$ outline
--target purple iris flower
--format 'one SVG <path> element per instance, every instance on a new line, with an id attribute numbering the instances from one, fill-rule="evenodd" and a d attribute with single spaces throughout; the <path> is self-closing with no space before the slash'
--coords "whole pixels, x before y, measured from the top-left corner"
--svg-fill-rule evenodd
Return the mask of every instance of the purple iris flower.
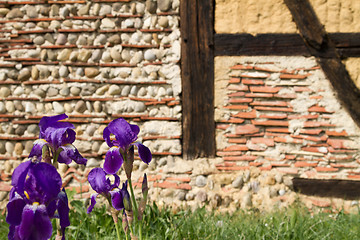
<path id="1" fill-rule="evenodd" d="M 90 213 L 93 209 L 96 203 L 96 198 L 99 194 L 104 196 L 109 202 L 116 210 L 120 210 L 124 208 L 123 201 L 123 193 L 118 187 L 120 183 L 120 179 L 118 175 L 113 174 L 114 178 L 114 182 L 112 185 L 110 179 L 105 175 L 107 175 L 105 171 L 101 168 L 95 168 L 90 171 L 88 176 L 88 180 L 91 186 L 97 193 L 91 195 L 91 202 L 86 213 Z"/>
<path id="2" fill-rule="evenodd" d="M 61 163 L 70 164 L 73 159 L 77 164 L 82 164 L 86 165 L 87 159 L 83 158 L 79 152 L 72 144 L 75 140 L 75 136 L 74 125 L 70 123 L 66 122 L 58 122 L 69 117 L 65 114 L 62 114 L 54 116 L 48 117 L 44 117 L 40 120 L 39 124 L 40 132 L 39 139 L 34 142 L 34 145 L 30 153 L 29 158 L 36 157 L 40 159 L 43 157 L 46 158 L 46 156 L 43 156 L 43 150 L 46 145 L 50 150 L 54 159 Z"/>
<path id="3" fill-rule="evenodd" d="M 140 128 L 136 125 L 130 124 L 122 118 L 118 118 L 110 122 L 108 126 L 104 129 L 103 133 L 103 137 L 105 141 L 110 148 L 106 154 L 105 159 L 104 166 L 104 170 L 109 174 L 115 174 L 121 167 L 124 161 L 133 159 L 134 146 L 137 146 L 140 159 L 147 164 L 149 164 L 152 158 L 151 152 L 147 147 L 140 143 L 136 142 Z M 110 136 L 112 133 L 115 137 L 115 139 L 111 139 Z M 131 167 L 132 169 L 132 162 Z"/>
<path id="4" fill-rule="evenodd" d="M 35 239 L 40 240 L 50 239 L 52 232 L 51 218 L 59 218 L 63 236 L 62 239 L 64 240 L 65 227 L 70 226 L 68 200 L 65 191 L 61 189 L 62 182 L 60 176 L 55 167 L 50 164 L 42 162 L 34 163 L 36 162 L 27 161 L 19 165 L 14 171 L 12 177 L 12 183 L 13 187 L 10 193 L 10 199 L 7 205 L 7 212 L 6 220 L 10 227 L 8 238 L 10 240 Z"/>

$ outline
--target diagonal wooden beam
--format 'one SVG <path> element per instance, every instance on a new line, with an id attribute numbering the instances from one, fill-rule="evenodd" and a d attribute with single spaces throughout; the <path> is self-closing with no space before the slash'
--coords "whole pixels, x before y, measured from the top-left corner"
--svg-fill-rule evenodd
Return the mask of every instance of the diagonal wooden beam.
<path id="1" fill-rule="evenodd" d="M 350 77 L 344 65 L 342 64 L 340 56 L 337 51 L 335 45 L 328 35 L 313 9 L 309 1 L 307 0 L 284 0 L 291 13 L 303 39 L 311 55 L 315 56 L 318 63 L 331 83 L 337 93 L 338 98 L 343 104 L 350 114 L 358 126 L 360 126 L 360 92 Z"/>

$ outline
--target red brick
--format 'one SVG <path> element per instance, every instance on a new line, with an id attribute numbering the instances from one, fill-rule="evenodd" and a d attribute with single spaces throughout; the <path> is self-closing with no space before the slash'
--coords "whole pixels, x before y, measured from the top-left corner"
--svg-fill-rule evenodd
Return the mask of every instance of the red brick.
<path id="1" fill-rule="evenodd" d="M 254 65 L 254 69 L 258 71 L 271 72 L 272 73 L 277 72 L 279 71 L 275 70 L 264 68 L 259 67 L 255 66 Z"/>
<path id="2" fill-rule="evenodd" d="M 317 167 L 314 169 L 318 172 L 337 172 L 339 169 L 338 168 L 328 167 Z"/>
<path id="3" fill-rule="evenodd" d="M 225 109 L 240 110 L 246 110 L 248 109 L 248 105 L 231 105 L 229 106 L 224 106 Z"/>
<path id="4" fill-rule="evenodd" d="M 240 77 L 245 78 L 255 78 L 255 79 L 257 78 L 264 79 L 269 77 L 271 75 L 269 74 L 263 74 L 259 75 L 255 76 L 257 75 L 242 74 L 241 73 Z"/>
<path id="5" fill-rule="evenodd" d="M 279 87 L 262 86 L 250 86 L 250 90 L 251 92 L 268 93 L 277 93 L 279 92 L 281 88 Z"/>
<path id="6" fill-rule="evenodd" d="M 190 184 L 182 183 L 180 184 L 178 184 L 176 188 L 179 189 L 187 190 L 191 190 L 192 188 Z"/>
<path id="7" fill-rule="evenodd" d="M 270 138 L 251 138 L 251 143 L 258 144 L 264 144 L 268 146 L 274 146 L 274 139 Z"/>
<path id="8" fill-rule="evenodd" d="M 246 65 L 237 64 L 239 65 L 235 65 L 230 68 L 230 69 L 235 70 L 250 70 L 254 68 L 253 66 L 248 66 L 250 65 L 244 66 Z"/>
<path id="9" fill-rule="evenodd" d="M 328 151 L 331 153 L 346 153 L 344 154 L 349 153 L 354 153 L 358 151 L 355 149 L 335 149 L 332 147 L 328 147 Z"/>
<path id="10" fill-rule="evenodd" d="M 271 115 L 267 114 L 263 114 L 259 116 L 259 118 L 263 118 L 274 119 L 283 119 L 287 118 L 287 114 L 283 114 Z"/>
<path id="11" fill-rule="evenodd" d="M 254 100 L 251 98 L 231 98 L 229 101 L 229 103 L 250 103 Z"/>
<path id="12" fill-rule="evenodd" d="M 255 101 L 251 103 L 250 104 L 250 105 L 263 106 L 282 107 L 287 107 L 288 105 L 288 103 L 284 101 Z"/>
<path id="13" fill-rule="evenodd" d="M 305 134 L 314 135 L 318 135 L 324 130 L 320 129 L 302 129 L 301 128 L 300 133 Z"/>
<path id="14" fill-rule="evenodd" d="M 247 91 L 249 90 L 248 86 L 244 85 L 237 85 L 235 86 L 230 86 L 229 85 L 228 90 L 241 91 Z"/>
<path id="15" fill-rule="evenodd" d="M 320 116 L 317 114 L 310 114 L 306 115 L 290 115 L 289 114 L 288 119 L 292 119 L 290 120 L 295 119 L 316 119 Z"/>
<path id="16" fill-rule="evenodd" d="M 310 75 L 310 74 L 303 75 L 297 74 L 281 74 L 280 77 L 280 79 L 304 79 Z"/>
<path id="17" fill-rule="evenodd" d="M 328 130 L 324 132 L 329 136 L 335 136 L 339 137 L 344 136 L 348 136 L 347 132 L 344 130 L 343 130 L 340 132 Z"/>
<path id="18" fill-rule="evenodd" d="M 303 123 L 305 124 L 303 125 L 305 128 L 308 127 L 333 127 L 337 126 L 328 122 L 320 122 L 312 121 L 308 121 Z"/>
<path id="19" fill-rule="evenodd" d="M 318 163 L 314 163 L 304 162 L 300 161 L 302 162 L 295 162 L 294 167 L 315 167 L 319 164 Z"/>
<path id="20" fill-rule="evenodd" d="M 257 110 L 269 111 L 282 112 L 293 112 L 293 108 L 278 107 L 274 107 L 258 106 L 253 107 Z"/>
<path id="21" fill-rule="evenodd" d="M 317 106 L 319 105 L 315 105 L 313 106 L 309 108 L 308 107 L 308 112 L 324 113 L 332 113 L 334 112 L 330 112 L 325 109 L 325 107 Z"/>
<path id="22" fill-rule="evenodd" d="M 3 183 L 5 182 L 0 182 L 0 191 L 4 191 L 9 192 L 11 190 L 12 186 L 9 184 Z"/>
<path id="23" fill-rule="evenodd" d="M 232 116 L 240 118 L 251 119 L 256 118 L 257 114 L 256 115 L 256 110 L 252 110 L 251 112 L 240 112 Z"/>
<path id="24" fill-rule="evenodd" d="M 327 143 L 335 149 L 340 149 L 347 148 L 344 145 L 344 144 L 346 141 L 347 140 L 335 139 L 329 139 L 328 138 Z"/>
<path id="25" fill-rule="evenodd" d="M 267 165 L 269 166 L 259 167 L 258 166 L 259 170 L 264 171 L 269 171 L 273 168 L 272 167 L 271 165 Z"/>
<path id="26" fill-rule="evenodd" d="M 313 92 L 313 90 L 311 90 L 311 89 L 307 87 L 303 87 L 295 86 L 294 89 L 296 92 Z"/>
<path id="27" fill-rule="evenodd" d="M 289 129 L 287 128 L 266 128 L 266 132 L 270 132 L 283 133 L 289 133 Z"/>
<path id="28" fill-rule="evenodd" d="M 178 184 L 173 182 L 164 181 L 160 183 L 159 182 L 155 182 L 153 183 L 153 187 L 166 188 L 177 188 Z"/>
<path id="29" fill-rule="evenodd" d="M 257 156 L 251 155 L 241 155 L 243 156 L 238 156 L 224 157 L 224 160 L 227 161 L 253 161 L 257 159 Z"/>
<path id="30" fill-rule="evenodd" d="M 239 143 L 237 144 L 242 143 L 246 143 L 247 139 L 243 138 L 231 138 L 233 139 L 228 139 L 228 143 Z"/>
<path id="31" fill-rule="evenodd" d="M 276 120 L 272 120 L 262 121 L 251 120 L 252 124 L 256 125 L 265 126 L 282 126 L 286 127 L 290 125 L 289 124 L 287 121 Z"/>
<path id="32" fill-rule="evenodd" d="M 247 93 L 246 92 L 245 97 L 260 98 L 272 98 L 274 95 L 270 93 Z"/>
<path id="33" fill-rule="evenodd" d="M 320 137 L 310 136 L 299 134 L 301 135 L 290 135 L 291 137 L 296 138 L 302 139 L 315 142 L 319 142 L 326 141 L 327 139 L 327 135 L 324 135 Z"/>
<path id="34" fill-rule="evenodd" d="M 348 175 L 347 178 L 352 179 L 360 179 L 360 175 Z"/>
<path id="35" fill-rule="evenodd" d="M 230 124 L 216 124 L 216 129 L 220 129 L 225 130 L 229 127 L 230 127 Z"/>
<path id="36" fill-rule="evenodd" d="M 284 167 L 280 167 L 276 168 L 277 170 L 278 171 L 285 174 L 298 174 L 298 168 Z"/>
<path id="37" fill-rule="evenodd" d="M 259 131 L 259 127 L 258 129 L 255 125 L 249 124 L 245 125 L 236 127 L 235 132 L 237 135 L 252 134 L 260 132 Z"/>
<path id="38" fill-rule="evenodd" d="M 248 149 L 249 148 L 245 145 L 233 145 L 228 147 L 222 150 L 226 152 L 229 151 L 247 151 Z"/>
<path id="39" fill-rule="evenodd" d="M 327 148 L 323 147 L 304 147 L 300 148 L 304 151 L 313 152 L 324 153 L 325 155 L 328 151 Z"/>
<path id="40" fill-rule="evenodd" d="M 239 156 L 243 154 L 243 152 L 241 151 L 232 151 L 230 152 L 226 151 L 228 152 L 224 151 L 217 151 L 217 156 Z"/>
<path id="41" fill-rule="evenodd" d="M 166 180 L 173 181 L 188 182 L 192 181 L 191 180 L 191 178 L 189 177 L 167 177 Z"/>
<path id="42" fill-rule="evenodd" d="M 242 83 L 246 85 L 264 85 L 264 81 L 263 80 L 249 79 L 242 79 Z"/>
<path id="43" fill-rule="evenodd" d="M 274 94 L 275 99 L 276 98 L 289 99 L 295 99 L 297 98 L 297 94 L 287 93 L 283 93 L 285 94 Z"/>
<path id="44" fill-rule="evenodd" d="M 240 83 L 240 78 L 232 78 L 229 80 L 229 84 L 238 83 Z"/>
<path id="45" fill-rule="evenodd" d="M 337 162 L 348 162 L 354 160 L 354 157 L 350 155 L 351 156 L 330 156 L 329 159 L 332 160 L 336 161 Z"/>
<path id="46" fill-rule="evenodd" d="M 312 95 L 314 96 L 310 96 L 309 99 L 315 99 L 320 100 L 318 99 L 323 99 L 323 96 L 319 95 L 314 95 L 316 96 Z"/>
<path id="47" fill-rule="evenodd" d="M 227 95 L 230 97 L 241 97 L 245 95 L 245 93 L 243 92 L 234 92 L 236 93 L 231 93 Z"/>
<path id="48" fill-rule="evenodd" d="M 319 207 L 326 208 L 331 206 L 331 201 L 328 199 L 311 199 L 312 206 L 313 205 Z"/>
<path id="49" fill-rule="evenodd" d="M 357 168 L 360 166 L 352 164 L 351 165 L 349 164 L 344 164 L 330 163 L 330 166 L 336 168 Z"/>
<path id="50" fill-rule="evenodd" d="M 247 170 L 251 167 L 249 166 L 230 166 L 228 167 L 215 167 L 219 170 L 232 171 L 238 171 Z"/>
<path id="51" fill-rule="evenodd" d="M 262 165 L 264 163 L 258 162 L 249 162 L 249 166 L 253 166 L 258 167 Z"/>

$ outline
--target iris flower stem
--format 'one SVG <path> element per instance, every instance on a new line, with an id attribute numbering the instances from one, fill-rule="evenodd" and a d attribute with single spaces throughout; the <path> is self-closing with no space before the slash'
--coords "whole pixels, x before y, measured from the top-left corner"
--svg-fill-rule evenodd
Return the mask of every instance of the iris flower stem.
<path id="1" fill-rule="evenodd" d="M 113 209 L 112 212 L 111 210 L 113 220 L 115 227 L 117 235 L 117 239 L 120 240 L 121 240 L 120 235 L 119 229 L 118 226 L 118 219 L 117 215 Z"/>
<path id="2" fill-rule="evenodd" d="M 133 190 L 132 183 L 131 179 L 128 179 L 128 181 L 130 189 L 132 201 L 133 203 L 135 216 L 134 216 L 137 221 L 138 211 L 137 204 L 135 198 L 134 192 Z"/>

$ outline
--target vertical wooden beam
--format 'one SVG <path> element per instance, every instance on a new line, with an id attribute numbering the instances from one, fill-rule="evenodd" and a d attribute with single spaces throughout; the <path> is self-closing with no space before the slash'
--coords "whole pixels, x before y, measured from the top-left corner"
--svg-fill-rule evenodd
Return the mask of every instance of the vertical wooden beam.
<path id="1" fill-rule="evenodd" d="M 338 98 L 351 115 L 357 125 L 360 126 L 360 91 L 350 77 L 344 65 L 342 64 L 341 59 L 336 49 L 335 45 L 329 37 L 323 26 L 317 17 L 309 1 L 310 0 L 285 0 L 285 3 L 291 12 L 295 22 L 306 45 L 310 53 L 315 56 L 317 61 L 324 73 L 331 83 L 334 89 L 337 93 Z"/>
<path id="2" fill-rule="evenodd" d="M 186 159 L 193 159 L 199 157 L 211 157 L 215 155 L 215 132 L 214 109 L 214 50 L 213 46 L 214 28 L 214 0 L 182 0 L 180 4 L 181 56 L 182 97 L 183 117 L 182 116 L 183 138 L 183 154 Z"/>

